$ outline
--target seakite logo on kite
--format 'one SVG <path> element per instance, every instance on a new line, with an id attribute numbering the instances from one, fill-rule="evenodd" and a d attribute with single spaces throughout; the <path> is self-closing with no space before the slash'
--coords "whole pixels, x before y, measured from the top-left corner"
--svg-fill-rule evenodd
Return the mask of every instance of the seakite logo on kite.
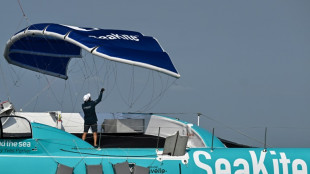
<path id="1" fill-rule="evenodd" d="M 99 36 L 89 35 L 89 37 L 98 39 L 111 40 L 127 40 L 136 41 L 138 42 L 139 40 L 138 35 L 133 35 L 121 34 L 117 34 L 111 33 L 111 34 Z"/>

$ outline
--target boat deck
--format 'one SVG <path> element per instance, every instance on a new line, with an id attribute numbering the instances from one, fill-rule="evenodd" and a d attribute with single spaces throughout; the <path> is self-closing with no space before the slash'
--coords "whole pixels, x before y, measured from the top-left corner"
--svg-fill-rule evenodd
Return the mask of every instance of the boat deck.
<path id="1" fill-rule="evenodd" d="M 98 133 L 98 145 L 100 145 L 100 148 L 164 148 L 165 138 L 148 135 L 143 134 L 131 133 L 117 133 L 113 134 L 109 133 Z M 87 134 L 86 140 L 89 144 L 93 145 L 93 134 L 88 133 L 90 134 Z M 73 134 L 81 138 L 83 134 Z"/>

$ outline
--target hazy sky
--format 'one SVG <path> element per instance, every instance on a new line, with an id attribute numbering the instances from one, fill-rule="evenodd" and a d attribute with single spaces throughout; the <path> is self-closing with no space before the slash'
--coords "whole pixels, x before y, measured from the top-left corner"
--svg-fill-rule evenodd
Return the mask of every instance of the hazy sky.
<path id="1" fill-rule="evenodd" d="M 196 122 L 196 113 L 201 113 L 221 123 L 216 122 L 205 117 L 201 118 L 201 126 L 210 129 L 215 126 L 215 132 L 218 136 L 243 143 L 263 146 L 243 136 L 238 135 L 227 126 L 240 131 L 263 142 L 264 128 L 268 126 L 268 144 L 278 147 L 310 147 L 309 129 L 310 117 L 310 57 L 310 0 L 294 0 L 255 1 L 241 0 L 213 1 L 205 0 L 195 1 L 173 0 L 167 1 L 161 0 L 151 1 L 133 0 L 129 1 L 77 0 L 20 0 L 28 21 L 24 18 L 17 0 L 5 0 L 0 2 L 0 13 L 1 29 L 0 40 L 1 50 L 4 50 L 7 40 L 16 32 L 31 24 L 47 22 L 65 24 L 84 27 L 95 27 L 109 29 L 120 29 L 137 31 L 156 38 L 168 53 L 181 75 L 180 79 L 174 82 L 161 98 L 148 112 L 166 113 L 185 113 L 176 116 L 188 121 Z M 21 108 L 25 111 L 40 111 L 61 110 L 65 112 L 79 112 L 83 96 L 87 90 L 78 91 L 73 89 L 74 85 L 79 86 L 79 82 L 71 86 L 59 79 L 39 75 L 20 68 L 9 65 L 3 57 L 0 61 L 0 98 L 3 102 L 9 97 L 17 109 Z M 107 88 L 107 92 L 103 102 L 98 108 L 98 112 L 124 112 L 129 107 L 124 107 L 117 99 L 119 91 L 114 88 L 113 93 Z M 106 84 L 88 84 L 89 90 L 95 98 L 101 85 L 107 87 Z M 74 99 L 69 102 L 61 102 L 64 91 Z M 50 82 L 49 90 L 45 89 Z M 145 93 L 141 98 L 148 97 Z M 75 91 L 70 94 L 69 90 Z"/>

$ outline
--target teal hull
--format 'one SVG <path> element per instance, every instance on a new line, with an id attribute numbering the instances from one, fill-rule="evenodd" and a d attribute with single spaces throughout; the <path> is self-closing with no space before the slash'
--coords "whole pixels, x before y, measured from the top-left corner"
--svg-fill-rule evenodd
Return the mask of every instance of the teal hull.
<path id="1" fill-rule="evenodd" d="M 310 149 L 306 148 L 305 149 L 299 148 L 280 148 L 268 149 L 265 151 L 261 148 L 227 148 L 215 141 L 214 149 L 208 148 L 187 148 L 185 156 L 174 156 L 162 155 L 163 149 L 149 148 L 112 148 L 96 149 L 86 142 L 75 136 L 58 129 L 36 123 L 32 123 L 32 132 L 33 138 L 25 139 L 0 139 L 0 161 L 1 173 L 17 173 L 30 174 L 37 173 L 56 174 L 58 164 L 66 165 L 72 168 L 75 174 L 86 174 L 86 165 L 102 165 L 102 172 L 106 174 L 114 173 L 113 165 L 127 161 L 129 164 L 133 164 L 148 168 L 151 173 L 179 174 L 182 173 L 234 173 L 239 174 L 244 173 L 263 174 L 267 173 L 282 174 L 309 173 L 310 161 Z M 205 133 L 197 128 L 195 129 L 203 137 Z M 205 136 L 209 138 L 210 134 Z"/>

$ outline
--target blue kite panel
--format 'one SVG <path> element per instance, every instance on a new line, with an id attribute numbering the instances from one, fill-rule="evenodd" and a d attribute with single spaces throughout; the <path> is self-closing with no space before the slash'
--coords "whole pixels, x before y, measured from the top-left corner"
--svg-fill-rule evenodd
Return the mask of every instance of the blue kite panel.
<path id="1" fill-rule="evenodd" d="M 17 65 L 22 67 L 31 69 L 31 70 L 40 72 L 45 73 L 49 72 L 52 74 L 57 74 L 67 77 L 66 72 L 68 64 L 71 58 L 67 57 L 60 57 L 62 58 L 56 57 L 43 56 L 37 55 L 24 54 L 14 53 L 10 53 L 11 61 L 16 63 Z"/>
<path id="2" fill-rule="evenodd" d="M 113 47 L 109 47 L 105 46 L 106 47 L 98 47 L 97 52 L 105 54 L 110 56 L 117 57 L 121 57 L 124 59 L 131 61 L 143 63 L 151 65 L 177 73 L 177 71 L 173 65 L 167 53 L 163 52 L 140 51 L 130 49 Z"/>
<path id="3" fill-rule="evenodd" d="M 94 30 L 90 30 L 84 31 L 76 30 L 72 31 L 69 35 L 70 38 L 76 41 L 77 41 L 83 45 L 87 46 L 88 48 L 92 48 L 97 46 L 108 45 L 113 45 L 121 47 L 136 47 L 141 45 L 140 39 L 144 37 L 140 33 L 136 32 L 126 31 L 113 30 L 93 29 Z"/>
<path id="4" fill-rule="evenodd" d="M 63 40 L 57 39 L 51 39 L 48 37 L 38 37 L 28 36 L 16 41 L 11 47 L 11 51 L 15 52 L 17 51 L 22 52 L 26 52 L 30 53 L 30 52 L 35 55 L 38 54 L 54 54 L 59 56 L 59 57 L 63 56 L 80 57 L 81 51 L 80 47 L 74 45 Z"/>
<path id="5" fill-rule="evenodd" d="M 70 28 L 62 25 L 54 24 L 49 24 L 46 30 L 47 31 L 57 33 L 63 35 L 65 35 L 73 29 Z"/>
<path id="6" fill-rule="evenodd" d="M 35 24 L 28 27 L 28 30 L 42 30 L 49 24 L 43 23 L 41 24 Z"/>
<path id="7" fill-rule="evenodd" d="M 180 77 L 168 55 L 161 47 L 154 37 L 144 36 L 138 32 L 132 31 L 91 28 L 48 23 L 32 25 L 18 33 L 18 37 L 13 36 L 11 40 L 7 44 L 4 55 L 8 62 L 25 68 L 46 73 L 47 74 L 59 77 L 66 78 L 66 68 L 71 57 L 80 57 L 81 53 L 81 48 L 88 48 L 87 51 L 91 52 L 97 48 L 96 50 L 99 54 L 99 56 L 120 62 L 127 63 L 155 70 L 168 74 L 175 77 Z"/>

